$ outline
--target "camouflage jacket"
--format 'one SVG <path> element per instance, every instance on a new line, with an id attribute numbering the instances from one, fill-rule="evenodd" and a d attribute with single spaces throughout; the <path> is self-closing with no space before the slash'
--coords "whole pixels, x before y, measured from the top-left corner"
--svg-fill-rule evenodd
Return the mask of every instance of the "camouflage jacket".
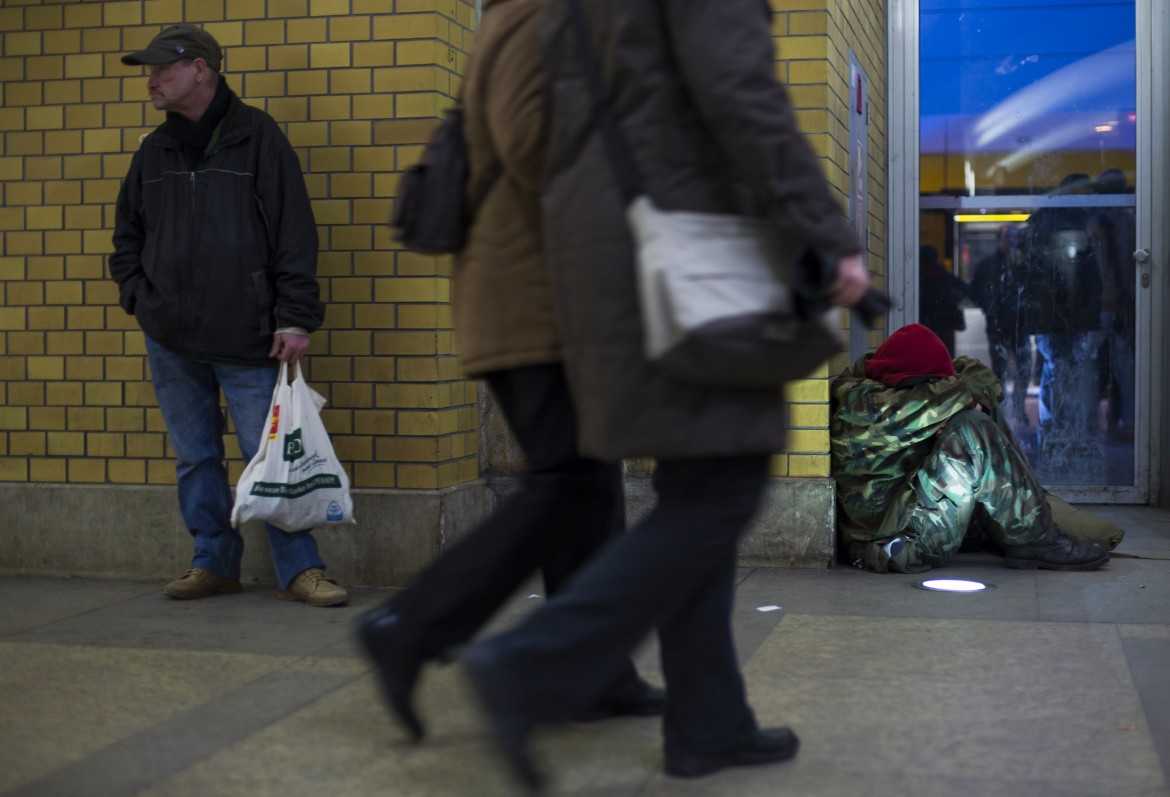
<path id="1" fill-rule="evenodd" d="M 850 544 L 893 536 L 906 528 L 915 493 L 910 479 L 934 447 L 933 439 L 954 415 L 980 405 L 1002 423 L 998 407 L 1004 395 L 991 370 L 978 360 L 966 357 L 955 358 L 956 376 L 897 390 L 864 376 L 865 355 L 832 381 L 831 467 L 837 483 L 838 527 L 841 546 L 848 551 Z"/>

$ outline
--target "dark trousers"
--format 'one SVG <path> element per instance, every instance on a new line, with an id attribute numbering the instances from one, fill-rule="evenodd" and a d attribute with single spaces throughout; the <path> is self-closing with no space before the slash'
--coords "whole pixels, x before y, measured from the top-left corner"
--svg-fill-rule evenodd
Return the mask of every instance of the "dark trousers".
<path id="1" fill-rule="evenodd" d="M 519 492 L 420 575 L 413 585 L 390 600 L 389 607 L 403 619 L 415 650 L 432 659 L 469 640 L 530 575 L 541 570 L 548 595 L 557 594 L 572 574 L 607 541 L 624 530 L 624 501 L 620 464 L 606 464 L 577 455 L 577 418 L 560 363 L 497 371 L 485 377 L 527 459 L 528 467 Z M 613 686 L 636 675 L 629 659 L 614 675 Z"/>
<path id="2" fill-rule="evenodd" d="M 649 517 L 629 533 L 612 541 L 580 571 L 567 588 L 512 629 L 483 643 L 509 673 L 518 710 L 538 722 L 556 722 L 570 717 L 596 699 L 620 670 L 630 651 L 657 626 L 668 697 L 664 728 L 667 753 L 715 752 L 745 742 L 757 729 L 753 713 L 747 705 L 730 624 L 738 542 L 758 506 L 767 477 L 767 455 L 662 461 L 653 479 L 659 502 Z"/>

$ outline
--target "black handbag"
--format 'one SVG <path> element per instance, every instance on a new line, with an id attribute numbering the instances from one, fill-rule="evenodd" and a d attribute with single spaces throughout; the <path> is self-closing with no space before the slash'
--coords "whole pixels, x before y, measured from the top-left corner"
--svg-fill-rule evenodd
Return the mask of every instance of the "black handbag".
<path id="1" fill-rule="evenodd" d="M 470 199 L 468 193 L 470 162 L 464 129 L 462 106 L 450 109 L 432 136 L 424 151 L 420 162 L 409 168 L 402 177 L 390 224 L 394 231 L 394 239 L 413 251 L 425 254 L 454 254 L 463 250 L 476 209 L 503 170 L 499 162 L 486 173 Z"/>

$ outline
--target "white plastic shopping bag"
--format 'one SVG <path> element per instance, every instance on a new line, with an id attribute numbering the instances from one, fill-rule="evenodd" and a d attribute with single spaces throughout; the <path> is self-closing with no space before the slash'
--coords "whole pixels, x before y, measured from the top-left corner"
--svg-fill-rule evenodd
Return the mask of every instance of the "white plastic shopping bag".
<path id="1" fill-rule="evenodd" d="M 262 520 L 286 531 L 298 531 L 329 524 L 355 523 L 348 477 L 335 454 L 319 414 L 326 400 L 307 385 L 298 362 L 295 379 L 289 384 L 287 363 L 282 363 L 269 414 L 270 422 L 261 439 L 256 455 L 245 469 L 237 486 L 237 494 L 231 520 L 234 528 L 249 520 Z"/>

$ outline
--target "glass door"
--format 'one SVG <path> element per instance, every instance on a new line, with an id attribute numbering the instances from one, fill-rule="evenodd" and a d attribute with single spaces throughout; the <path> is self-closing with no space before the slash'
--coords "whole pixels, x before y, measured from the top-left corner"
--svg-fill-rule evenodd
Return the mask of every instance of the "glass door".
<path id="1" fill-rule="evenodd" d="M 1042 482 L 1068 498 L 1102 501 L 1145 501 L 1149 448 L 1143 445 L 1139 396 L 1143 306 L 1138 233 L 1139 137 L 1137 12 L 1141 0 L 919 0 L 901 4 L 904 40 L 914 36 L 916 86 L 907 79 L 906 88 L 919 102 L 905 139 L 917 145 L 915 208 L 916 241 L 901 241 L 912 265 L 902 279 L 906 293 L 916 298 L 903 305 L 900 323 L 917 320 L 935 330 L 956 355 L 978 357 L 994 369 L 1005 391 L 1004 410 Z"/>

